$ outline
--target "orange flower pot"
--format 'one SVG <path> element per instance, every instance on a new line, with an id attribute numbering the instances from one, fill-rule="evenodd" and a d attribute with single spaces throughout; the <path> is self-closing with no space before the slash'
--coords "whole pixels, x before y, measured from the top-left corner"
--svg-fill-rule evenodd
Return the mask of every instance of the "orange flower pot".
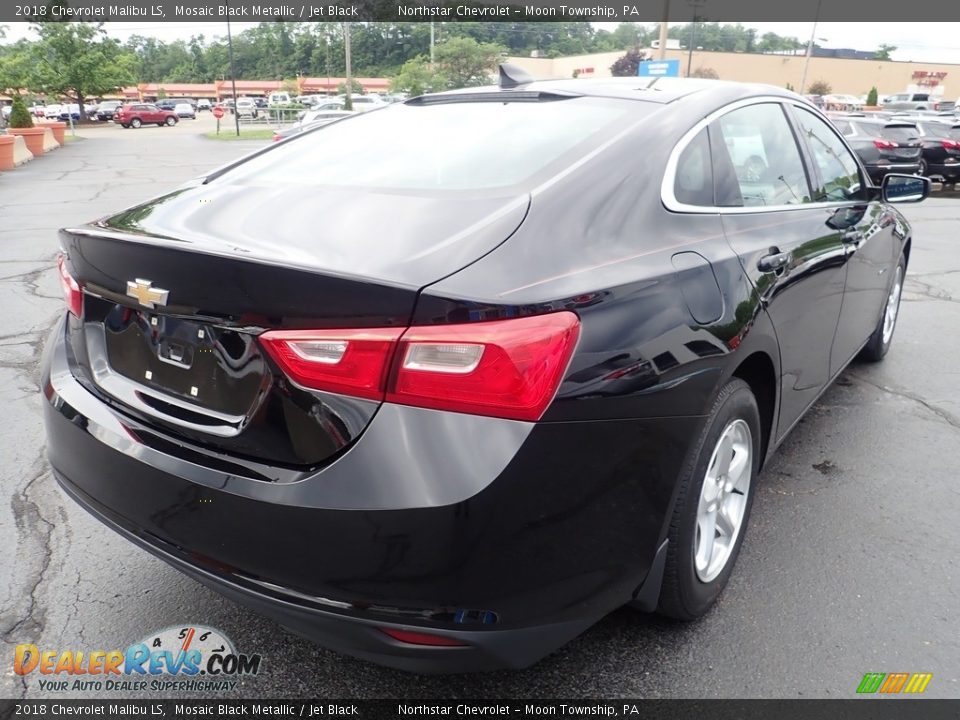
<path id="1" fill-rule="evenodd" d="M 38 124 L 43 127 L 49 127 L 52 131 L 55 139 L 62 147 L 65 143 L 65 131 L 68 123 L 55 121 L 43 121 Z"/>
<path id="2" fill-rule="evenodd" d="M 0 135 L 0 171 L 6 171 L 14 169 L 14 149 L 15 137 L 11 135 Z"/>
<path id="3" fill-rule="evenodd" d="M 7 132 L 11 135 L 19 135 L 23 137 L 28 149 L 36 158 L 43 154 L 43 149 L 44 127 L 34 127 L 32 128 L 8 128 Z"/>

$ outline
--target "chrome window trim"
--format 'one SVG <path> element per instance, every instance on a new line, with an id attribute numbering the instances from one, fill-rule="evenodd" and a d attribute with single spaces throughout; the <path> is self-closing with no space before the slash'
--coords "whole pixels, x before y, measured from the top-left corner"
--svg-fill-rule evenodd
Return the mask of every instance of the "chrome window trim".
<path id="1" fill-rule="evenodd" d="M 733 111 L 754 105 L 775 103 L 781 105 L 789 104 L 811 113 L 831 126 L 830 120 L 814 106 L 804 101 L 780 96 L 771 95 L 746 98 L 728 104 L 712 112 L 698 122 L 683 135 L 672 150 L 667 162 L 661 186 L 661 201 L 668 210 L 679 213 L 708 215 L 723 214 L 751 214 L 775 212 L 838 208 L 855 204 L 864 204 L 871 201 L 825 201 L 801 204 L 766 206 L 698 206 L 686 204 L 677 200 L 674 193 L 677 167 L 680 156 L 697 134 L 717 119 Z M 842 133 L 834 132 L 843 145 L 854 158 L 861 173 L 862 180 L 869 178 L 859 158 L 847 143 Z M 798 152 L 802 153 L 802 149 L 798 147 Z"/>

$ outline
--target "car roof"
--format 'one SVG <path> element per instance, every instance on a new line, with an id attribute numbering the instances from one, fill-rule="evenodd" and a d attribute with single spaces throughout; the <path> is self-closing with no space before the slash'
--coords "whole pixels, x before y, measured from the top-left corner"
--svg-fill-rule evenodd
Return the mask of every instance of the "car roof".
<path id="1" fill-rule="evenodd" d="M 754 95 L 770 95 L 807 101 L 801 96 L 771 85 L 739 83 L 728 81 L 692 78 L 654 77 L 627 77 L 623 78 L 604 78 L 549 80 L 538 80 L 520 84 L 513 88 L 505 89 L 498 86 L 459 89 L 436 94 L 423 96 L 429 98 L 443 96 L 494 94 L 503 93 L 506 98 L 512 92 L 528 93 L 533 92 L 560 95 L 611 98 L 666 104 L 694 95 L 705 100 L 713 98 L 721 102 L 732 99 Z"/>

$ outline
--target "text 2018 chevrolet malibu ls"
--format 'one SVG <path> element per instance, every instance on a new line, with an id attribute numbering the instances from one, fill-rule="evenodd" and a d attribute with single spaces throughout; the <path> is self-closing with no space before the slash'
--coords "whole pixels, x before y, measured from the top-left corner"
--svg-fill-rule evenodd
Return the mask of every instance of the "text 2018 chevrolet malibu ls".
<path id="1" fill-rule="evenodd" d="M 43 379 L 50 461 L 65 492 L 109 526 L 181 570 L 301 634 L 345 653 L 408 669 L 446 671 L 528 666 L 624 604 L 688 620 L 705 614 L 727 582 L 743 539 L 762 463 L 839 372 L 858 354 L 878 361 L 890 346 L 911 246 L 910 226 L 889 203 L 923 200 L 930 188 L 925 178 L 889 175 L 875 188 L 844 140 L 817 110 L 793 94 L 765 86 L 674 79 L 531 82 L 506 67 L 500 87 L 420 97 L 306 133 L 143 204 L 62 234 L 61 276 L 68 308 L 47 346 Z"/>

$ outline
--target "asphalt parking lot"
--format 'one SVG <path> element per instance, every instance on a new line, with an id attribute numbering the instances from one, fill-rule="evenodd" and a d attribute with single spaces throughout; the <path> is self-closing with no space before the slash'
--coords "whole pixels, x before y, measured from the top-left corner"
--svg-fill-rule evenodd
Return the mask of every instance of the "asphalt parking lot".
<path id="1" fill-rule="evenodd" d="M 855 364 L 827 391 L 765 469 L 739 565 L 717 607 L 698 623 L 683 626 L 627 610 L 617 611 L 579 639 L 529 670 L 469 676 L 417 677 L 340 656 L 310 644 L 204 588 L 109 531 L 60 493 L 45 464 L 38 384 L 40 347 L 63 306 L 54 264 L 58 228 L 85 221 L 153 196 L 265 142 L 216 142 L 199 136 L 213 125 L 208 114 L 173 128 L 83 130 L 85 137 L 0 178 L 0 400 L 4 417 L 0 429 L 0 671 L 0 697 L 91 697 L 82 693 L 44 693 L 33 676 L 24 681 L 12 673 L 13 646 L 29 641 L 49 650 L 117 649 L 167 626 L 195 623 L 221 628 L 242 652 L 262 654 L 261 671 L 224 697 L 430 698 L 723 697 L 851 697 L 865 672 L 931 672 L 927 697 L 960 697 L 960 623 L 956 613 L 960 591 L 958 512 L 960 505 L 960 224 L 960 195 L 935 198 L 905 211 L 914 224 L 914 244 L 897 334 L 889 357 L 879 365 Z"/>

